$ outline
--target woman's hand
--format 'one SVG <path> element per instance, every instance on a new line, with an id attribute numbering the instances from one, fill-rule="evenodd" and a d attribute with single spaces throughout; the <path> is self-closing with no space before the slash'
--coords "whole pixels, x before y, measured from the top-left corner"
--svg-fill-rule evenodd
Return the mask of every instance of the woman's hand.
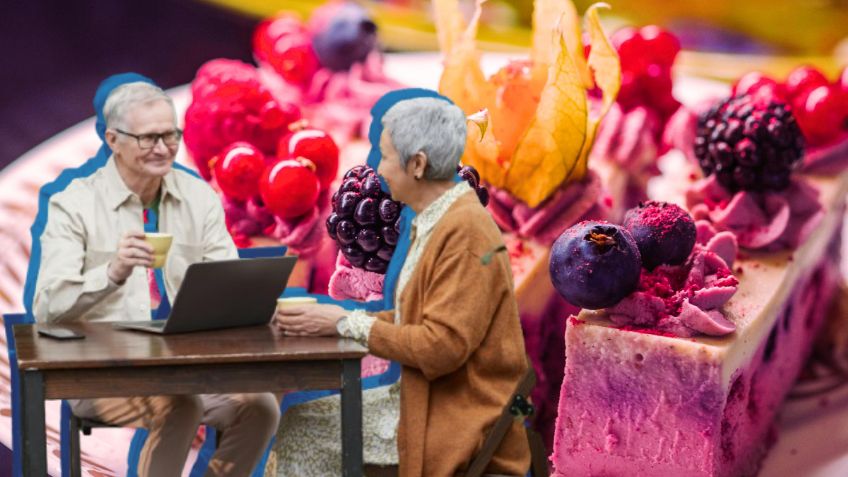
<path id="1" fill-rule="evenodd" d="M 338 336 L 336 323 L 349 312 L 337 305 L 321 304 L 314 304 L 278 309 L 275 313 L 273 323 L 287 336 Z"/>

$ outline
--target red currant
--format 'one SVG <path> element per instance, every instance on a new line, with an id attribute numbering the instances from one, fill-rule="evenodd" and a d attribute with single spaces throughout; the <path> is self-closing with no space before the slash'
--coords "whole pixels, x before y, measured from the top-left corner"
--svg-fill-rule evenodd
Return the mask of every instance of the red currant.
<path id="1" fill-rule="evenodd" d="M 294 159 L 301 157 L 309 160 L 316 166 L 316 172 L 322 190 L 328 188 L 336 176 L 339 164 L 339 149 L 331 137 L 322 130 L 310 128 L 303 128 L 291 132 L 280 139 L 277 151 L 278 156 L 285 159 Z"/>
<path id="2" fill-rule="evenodd" d="M 796 118 L 807 140 L 814 144 L 824 144 L 835 138 L 838 134 L 845 114 L 841 109 L 842 100 L 839 89 L 834 86 L 825 85 L 807 91 L 796 98 L 795 103 L 795 112 Z"/>
<path id="3" fill-rule="evenodd" d="M 259 183 L 260 195 L 266 206 L 273 214 L 283 219 L 293 219 L 306 213 L 315 206 L 320 192 L 318 177 L 307 165 L 304 161 L 284 159 L 266 168 L 264 173 Z"/>
<path id="4" fill-rule="evenodd" d="M 662 66 L 659 64 L 651 64 L 646 69 L 642 83 L 647 94 L 651 97 L 658 97 L 671 95 L 672 87 L 671 71 L 669 67 Z"/>
<path id="5" fill-rule="evenodd" d="M 646 43 L 638 29 L 631 27 L 625 27 L 615 32 L 611 38 L 611 42 L 618 52 L 622 70 L 632 72 L 637 74 L 641 74 L 647 66 L 646 49 Z"/>
<path id="6" fill-rule="evenodd" d="M 739 95 L 752 94 L 757 89 L 767 84 L 776 86 L 778 85 L 776 81 L 760 72 L 754 71 L 746 74 L 739 78 L 734 84 L 732 90 L 734 96 Z"/>
<path id="7" fill-rule="evenodd" d="M 647 48 L 646 54 L 661 65 L 670 67 L 673 63 L 681 48 L 679 41 L 675 36 L 666 30 L 654 25 L 651 25 L 640 28 L 639 32 Z"/>
<path id="8" fill-rule="evenodd" d="M 629 111 L 642 103 L 642 91 L 640 79 L 640 76 L 635 73 L 628 71 L 622 71 L 621 76 L 621 84 L 617 98 L 617 101 L 624 111 Z"/>
<path id="9" fill-rule="evenodd" d="M 235 142 L 224 149 L 219 155 L 212 159 L 214 166 L 214 175 L 220 189 L 227 197 L 243 201 L 252 198 L 258 193 L 259 181 L 265 168 L 264 154 L 257 148 L 246 142 Z"/>
<path id="10" fill-rule="evenodd" d="M 806 91 L 829 83 L 826 77 L 818 70 L 811 66 L 806 65 L 793 69 L 788 76 L 785 83 L 785 87 L 788 97 L 792 99 Z"/>
<path id="11" fill-rule="evenodd" d="M 254 31 L 253 38 L 253 52 L 257 59 L 261 61 L 267 61 L 273 55 L 275 44 L 278 40 L 287 35 L 292 34 L 301 34 L 305 33 L 305 28 L 300 19 L 291 13 L 285 12 L 275 17 L 264 20 L 258 25 Z"/>
<path id="12" fill-rule="evenodd" d="M 276 40 L 272 51 L 267 60 L 274 70 L 278 73 L 287 81 L 294 84 L 307 84 L 319 67 L 319 63 L 312 46 L 310 36 L 305 33 L 291 33 Z"/>

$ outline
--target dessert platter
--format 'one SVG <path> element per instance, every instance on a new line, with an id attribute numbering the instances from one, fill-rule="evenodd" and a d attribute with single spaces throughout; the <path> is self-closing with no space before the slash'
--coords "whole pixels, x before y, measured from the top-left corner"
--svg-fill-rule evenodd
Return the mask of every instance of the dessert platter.
<path id="1" fill-rule="evenodd" d="M 186 132 L 177 160 L 193 168 L 221 195 L 229 231 L 239 247 L 282 245 L 301 258 L 290 285 L 335 298 L 368 302 L 382 299 L 385 272 L 399 238 L 402 206 L 381 190 L 377 174 L 366 166 L 371 107 L 385 93 L 405 86 L 436 89 L 464 110 L 472 124 L 458 177 L 471 183 L 503 232 L 512 267 L 527 352 L 538 377 L 533 426 L 543 434 L 555 475 L 670 475 L 689 476 L 810 475 L 831 477 L 848 473 L 848 386 L 826 366 L 806 365 L 820 329 L 846 339 L 814 348 L 825 356 L 848 342 L 844 324 L 830 318 L 842 299 L 840 260 L 848 176 L 848 72 L 834 83 L 813 67 L 800 66 L 784 80 L 750 72 L 732 85 L 672 74 L 680 46 L 673 34 L 655 26 L 622 29 L 609 36 L 600 23 L 603 5 L 591 6 L 582 19 L 568 0 L 535 1 L 533 41 L 528 55 L 480 54 L 474 40 L 483 4 L 466 21 L 456 0 L 433 1 L 440 53 L 381 54 L 375 25 L 363 8 L 351 3 L 329 3 L 304 20 L 286 11 L 261 23 L 253 36 L 255 64 L 220 58 L 201 65 L 192 84 L 170 91 Z M 7 310 L 23 310 L 21 299 L 38 188 L 64 168 L 77 166 L 99 147 L 90 119 L 44 143 L 0 173 L 0 239 L 8 272 L 0 278 L 0 298 Z M 82 440 L 84 476 L 124 475 L 132 429 L 98 429 Z M 58 403 L 47 404 L 49 471 L 59 474 Z M 7 362 L 0 369 L 0 442 L 11 443 Z M 364 361 L 363 378 L 383 373 L 390 363 L 371 356 Z M 830 425 L 829 443 L 813 438 Z M 273 452 L 265 473 L 275 476 Z"/>

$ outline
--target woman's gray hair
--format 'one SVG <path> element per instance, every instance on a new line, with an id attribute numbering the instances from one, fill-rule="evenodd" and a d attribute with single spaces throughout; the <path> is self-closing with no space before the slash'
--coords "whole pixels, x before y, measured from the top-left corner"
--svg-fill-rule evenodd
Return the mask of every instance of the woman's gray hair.
<path id="1" fill-rule="evenodd" d="M 405 169 L 408 159 L 422 151 L 427 157 L 427 165 L 423 177 L 430 180 L 447 180 L 453 178 L 456 173 L 456 168 L 463 153 L 466 141 L 466 116 L 461 109 L 445 100 L 436 98 L 416 98 L 398 102 L 385 113 L 382 119 L 382 126 L 388 130 L 392 144 L 399 153 L 401 166 Z"/>
<path id="2" fill-rule="evenodd" d="M 139 104 L 147 104 L 159 101 L 166 101 L 174 112 L 174 122 L 177 123 L 176 114 L 172 100 L 161 88 L 146 82 L 139 81 L 124 84 L 114 89 L 109 95 L 104 105 L 103 112 L 107 127 L 115 128 L 116 127 L 126 128 L 125 117 L 132 106 Z"/>

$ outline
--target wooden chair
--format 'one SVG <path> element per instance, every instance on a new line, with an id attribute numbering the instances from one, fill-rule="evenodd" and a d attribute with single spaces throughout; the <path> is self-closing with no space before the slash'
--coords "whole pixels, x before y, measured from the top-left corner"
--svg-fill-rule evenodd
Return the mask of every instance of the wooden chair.
<path id="1" fill-rule="evenodd" d="M 480 450 L 471 462 L 467 471 L 461 477 L 482 477 L 486 469 L 510 427 L 515 419 L 526 421 L 534 412 L 533 406 L 527 399 L 536 382 L 536 376 L 531 364 L 525 375 L 519 383 L 509 401 L 505 406 L 502 413 L 489 432 Z M 548 477 L 547 453 L 540 435 L 529 427 L 525 426 L 526 432 L 531 453 L 531 466 L 529 475 L 533 477 Z M 366 477 L 398 477 L 398 466 L 394 465 L 388 466 L 366 464 L 363 469 Z"/>

